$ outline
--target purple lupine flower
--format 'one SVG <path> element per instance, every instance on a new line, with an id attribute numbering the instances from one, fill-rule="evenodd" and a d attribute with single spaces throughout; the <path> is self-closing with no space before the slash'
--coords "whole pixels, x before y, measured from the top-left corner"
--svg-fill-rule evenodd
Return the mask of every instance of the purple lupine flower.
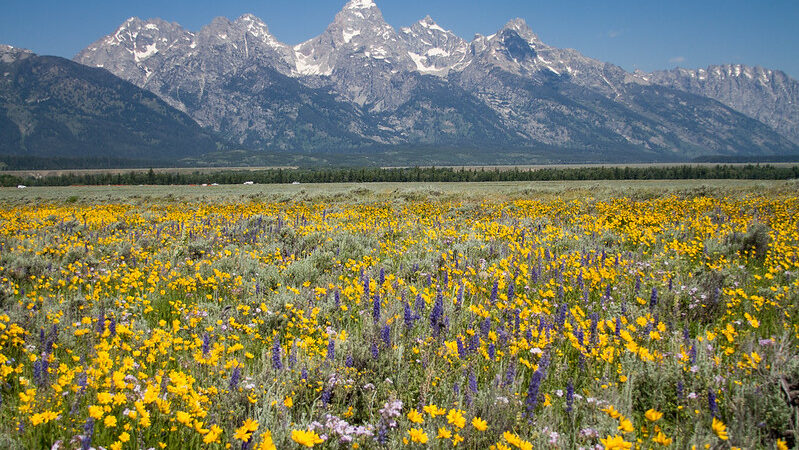
<path id="1" fill-rule="evenodd" d="M 495 280 L 492 290 L 490 301 L 492 305 L 493 304 L 496 303 L 498 294 L 498 281 Z"/>
<path id="2" fill-rule="evenodd" d="M 349 368 L 351 368 L 354 366 L 354 362 L 352 354 L 348 354 L 345 361 L 345 366 Z"/>
<path id="3" fill-rule="evenodd" d="M 621 321 L 619 317 L 616 317 L 615 322 L 615 335 L 617 338 L 620 337 L 621 325 Z"/>
<path id="4" fill-rule="evenodd" d="M 330 388 L 326 387 L 323 391 L 320 399 L 323 406 L 326 407 L 330 402 L 332 396 L 332 392 Z"/>
<path id="5" fill-rule="evenodd" d="M 438 337 L 444 325 L 443 321 L 444 317 L 443 304 L 443 297 L 439 291 L 432 310 L 430 316 L 430 324 L 433 331 L 434 336 Z"/>
<path id="6" fill-rule="evenodd" d="M 528 387 L 526 402 L 526 415 L 530 421 L 533 419 L 538 396 L 541 383 L 544 377 L 543 373 L 539 369 L 534 372 Z"/>
<path id="7" fill-rule="evenodd" d="M 364 291 L 364 298 L 368 299 L 370 296 L 370 281 L 368 277 L 365 277 L 363 285 Z"/>
<path id="8" fill-rule="evenodd" d="M 38 386 L 43 386 L 46 382 L 46 378 L 43 359 L 40 358 L 35 361 L 33 365 L 33 369 L 34 373 L 33 372 L 34 380 Z"/>
<path id="9" fill-rule="evenodd" d="M 669 291 L 672 291 L 673 289 L 673 277 L 669 277 L 669 281 L 668 286 Z"/>
<path id="10" fill-rule="evenodd" d="M 461 309 L 463 302 L 464 290 L 465 288 L 463 284 L 461 284 L 457 295 L 457 307 Z"/>
<path id="11" fill-rule="evenodd" d="M 561 330 L 563 329 L 565 323 L 566 317 L 568 310 L 568 308 L 565 302 L 562 302 L 559 307 L 559 310 L 557 319 L 558 329 Z"/>
<path id="12" fill-rule="evenodd" d="M 476 376 L 473 370 L 470 370 L 468 377 L 468 384 L 469 388 L 472 392 L 477 393 L 479 389 L 478 388 L 478 384 Z"/>
<path id="13" fill-rule="evenodd" d="M 381 267 L 379 275 L 379 285 L 382 286 L 385 282 L 385 272 L 384 268 Z"/>
<path id="14" fill-rule="evenodd" d="M 301 379 L 307 382 L 308 378 L 308 373 L 307 368 L 303 367 L 301 371 Z"/>
<path id="15" fill-rule="evenodd" d="M 91 443 L 94 431 L 94 427 L 95 421 L 93 417 L 89 417 L 83 426 L 84 434 L 81 440 L 83 450 L 89 450 L 91 447 Z"/>
<path id="16" fill-rule="evenodd" d="M 509 302 L 513 301 L 515 294 L 515 279 L 512 279 L 508 286 L 507 296 Z"/>
<path id="17" fill-rule="evenodd" d="M 409 304 L 406 302 L 404 305 L 404 323 L 406 327 L 406 328 L 411 329 L 413 326 L 416 318 L 413 313 Z"/>
<path id="18" fill-rule="evenodd" d="M 388 439 L 388 430 L 386 426 L 381 426 L 378 431 L 378 433 L 376 437 L 377 442 L 384 447 L 387 443 Z"/>
<path id="19" fill-rule="evenodd" d="M 516 366 L 514 362 L 511 362 L 508 367 L 505 373 L 504 379 L 502 385 L 504 387 L 512 386 L 515 380 L 516 372 Z"/>
<path id="20" fill-rule="evenodd" d="M 453 386 L 453 393 L 456 398 L 459 397 L 460 393 L 460 386 L 458 383 L 454 383 Z"/>
<path id="21" fill-rule="evenodd" d="M 297 360 L 297 352 L 295 343 L 292 343 L 292 345 L 289 351 L 288 358 L 288 362 L 289 368 L 293 369 L 296 364 Z"/>
<path id="22" fill-rule="evenodd" d="M 417 315 L 422 313 L 425 309 L 426 305 L 424 300 L 421 295 L 421 293 L 419 293 L 416 298 L 414 307 L 417 314 Z"/>
<path id="23" fill-rule="evenodd" d="M 488 347 L 487 351 L 489 358 L 489 359 L 494 360 L 496 351 L 494 343 L 490 343 Z"/>
<path id="24" fill-rule="evenodd" d="M 370 348 L 373 359 L 377 360 L 379 357 L 379 350 L 378 345 L 377 343 L 373 341 Z"/>
<path id="25" fill-rule="evenodd" d="M 379 323 L 381 316 L 381 300 L 378 292 L 377 291 L 374 293 L 373 306 L 373 319 L 375 324 Z"/>
<path id="26" fill-rule="evenodd" d="M 653 287 L 650 299 L 649 307 L 651 312 L 657 306 L 658 300 L 658 292 L 656 287 Z"/>
<path id="27" fill-rule="evenodd" d="M 230 377 L 229 384 L 229 388 L 232 390 L 236 389 L 238 385 L 240 380 L 241 372 L 240 366 L 237 365 L 233 370 Z"/>
<path id="28" fill-rule="evenodd" d="M 340 294 L 339 290 L 335 290 L 334 295 L 334 303 L 336 308 L 339 309 L 340 307 Z"/>
<path id="29" fill-rule="evenodd" d="M 686 344 L 690 342 L 690 334 L 689 329 L 687 325 L 685 325 L 683 331 L 683 338 Z"/>
<path id="30" fill-rule="evenodd" d="M 273 369 L 278 370 L 282 370 L 283 366 L 281 358 L 281 348 L 279 340 L 276 337 L 273 344 L 272 353 L 272 365 Z"/>
<path id="31" fill-rule="evenodd" d="M 469 342 L 469 344 L 468 348 L 469 352 L 476 352 L 480 345 L 480 339 L 477 333 L 473 334 Z"/>
<path id="32" fill-rule="evenodd" d="M 109 323 L 108 328 L 111 339 L 112 338 L 116 336 L 116 321 L 114 317 L 111 317 Z"/>
<path id="33" fill-rule="evenodd" d="M 695 344 L 692 344 L 691 348 L 689 350 L 689 360 L 692 365 L 695 364 L 696 360 L 697 353 L 696 349 Z"/>
<path id="34" fill-rule="evenodd" d="M 712 416 L 715 417 L 718 415 L 718 409 L 716 401 L 716 396 L 712 389 L 708 389 L 708 401 L 709 409 L 710 411 Z"/>
<path id="35" fill-rule="evenodd" d="M 208 353 L 210 348 L 210 337 L 208 333 L 206 332 L 203 337 L 202 347 L 202 352 L 205 357 Z"/>
<path id="36" fill-rule="evenodd" d="M 382 329 L 381 334 L 381 338 L 386 346 L 389 348 L 391 347 L 391 329 L 389 325 L 385 324 Z"/>
<path id="37" fill-rule="evenodd" d="M 639 275 L 637 275 L 636 278 L 636 280 L 634 292 L 634 296 L 637 296 L 640 291 L 641 285 L 641 279 Z"/>
<path id="38" fill-rule="evenodd" d="M 491 319 L 487 317 L 480 323 L 480 329 L 483 336 L 483 337 L 487 337 L 489 333 L 491 326 Z"/>
<path id="39" fill-rule="evenodd" d="M 445 288 L 448 286 L 449 282 L 448 272 L 446 271 L 444 271 L 443 276 L 443 280 L 442 284 Z"/>
<path id="40" fill-rule="evenodd" d="M 460 336 L 459 335 L 456 339 L 457 348 L 458 352 L 458 356 L 462 359 L 466 357 L 466 349 L 464 344 Z"/>
<path id="41" fill-rule="evenodd" d="M 682 381 L 678 381 L 676 388 L 676 392 L 678 400 L 682 400 L 684 395 L 684 387 Z"/>
<path id="42" fill-rule="evenodd" d="M 328 343 L 327 350 L 327 359 L 332 362 L 335 358 L 335 343 L 334 339 L 330 338 Z"/>
<path id="43" fill-rule="evenodd" d="M 533 284 L 537 284 L 539 279 L 539 271 L 535 268 L 534 267 L 531 271 L 531 279 Z"/>
<path id="44" fill-rule="evenodd" d="M 571 413 L 573 408 L 574 396 L 574 389 L 573 382 L 571 381 L 570 380 L 567 386 L 566 399 L 566 409 L 567 413 Z"/>

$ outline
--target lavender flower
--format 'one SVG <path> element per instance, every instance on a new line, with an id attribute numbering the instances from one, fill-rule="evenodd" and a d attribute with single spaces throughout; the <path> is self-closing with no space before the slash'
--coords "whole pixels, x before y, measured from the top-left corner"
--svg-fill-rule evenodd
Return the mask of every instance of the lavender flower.
<path id="1" fill-rule="evenodd" d="M 328 343 L 327 350 L 327 359 L 332 362 L 335 358 L 335 343 L 334 339 L 330 338 Z"/>
<path id="2" fill-rule="evenodd" d="M 389 325 L 385 324 L 382 329 L 381 334 L 381 338 L 386 346 L 389 348 L 391 347 L 391 329 Z"/>
<path id="3" fill-rule="evenodd" d="M 468 379 L 469 390 L 475 393 L 479 392 L 478 391 L 478 385 L 476 376 L 473 370 L 470 370 L 469 374 Z"/>
<path id="4" fill-rule="evenodd" d="M 323 406 L 326 407 L 330 402 L 332 395 L 331 389 L 327 386 L 322 392 L 320 400 Z"/>
<path id="5" fill-rule="evenodd" d="M 469 346 L 468 348 L 469 352 L 476 352 L 480 345 L 480 340 L 479 336 L 475 333 L 476 334 L 473 334 L 469 342 Z"/>
<path id="6" fill-rule="evenodd" d="M 708 389 L 708 401 L 709 409 L 711 413 L 712 416 L 715 417 L 718 415 L 718 409 L 716 401 L 716 396 L 712 389 Z"/>
<path id="7" fill-rule="evenodd" d="M 571 413 L 573 409 L 574 395 L 574 389 L 573 382 L 571 381 L 570 380 L 567 386 L 566 397 L 566 411 L 567 413 Z"/>
<path id="8" fill-rule="evenodd" d="M 504 387 L 512 386 L 515 380 L 516 372 L 516 366 L 514 362 L 511 362 L 508 367 L 506 371 L 502 385 Z"/>
<path id="9" fill-rule="evenodd" d="M 282 370 L 283 366 L 281 358 L 281 348 L 279 340 L 276 337 L 273 344 L 272 353 L 272 365 L 273 369 L 278 370 Z"/>
<path id="10" fill-rule="evenodd" d="M 480 323 L 480 329 L 483 336 L 483 337 L 487 337 L 489 333 L 491 326 L 491 319 L 487 317 Z"/>
<path id="11" fill-rule="evenodd" d="M 528 386 L 526 401 L 526 415 L 531 422 L 534 415 L 534 411 L 537 404 L 537 399 L 539 392 L 540 386 L 544 376 L 540 369 L 535 371 Z"/>
<path id="12" fill-rule="evenodd" d="M 650 303 L 649 305 L 650 311 L 654 309 L 657 305 L 658 301 L 658 292 L 656 287 L 653 287 L 650 299 Z"/>
<path id="13" fill-rule="evenodd" d="M 240 380 L 241 372 L 240 366 L 237 365 L 233 370 L 230 377 L 229 383 L 229 387 L 231 390 L 235 390 Z"/>
<path id="14" fill-rule="evenodd" d="M 380 323 L 381 311 L 381 302 L 379 292 L 375 292 L 373 300 L 373 319 L 375 324 Z"/>
<path id="15" fill-rule="evenodd" d="M 430 324 L 433 331 L 434 336 L 438 337 L 443 327 L 443 298 L 440 292 L 439 292 L 430 315 Z"/>
<path id="16" fill-rule="evenodd" d="M 411 329 L 413 326 L 416 318 L 411 309 L 410 305 L 406 302 L 404 305 L 404 321 L 406 328 Z"/>
<path id="17" fill-rule="evenodd" d="M 202 350 L 203 356 L 207 356 L 210 348 L 210 337 L 208 333 L 206 332 L 203 337 L 202 348 Z"/>
<path id="18" fill-rule="evenodd" d="M 416 311 L 417 314 L 420 314 L 425 309 L 426 305 L 424 300 L 421 295 L 422 294 L 417 294 L 414 307 Z"/>
<path id="19" fill-rule="evenodd" d="M 94 431 L 94 426 L 95 422 L 94 418 L 88 418 L 83 427 L 84 433 L 81 441 L 83 450 L 89 450 L 91 447 L 91 443 Z"/>

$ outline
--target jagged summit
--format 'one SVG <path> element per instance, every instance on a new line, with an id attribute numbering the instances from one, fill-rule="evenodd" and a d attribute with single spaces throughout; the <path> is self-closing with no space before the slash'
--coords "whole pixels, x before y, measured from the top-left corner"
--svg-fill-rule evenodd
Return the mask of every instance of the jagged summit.
<path id="1" fill-rule="evenodd" d="M 773 71 L 736 65 L 719 66 L 694 71 L 683 69 L 657 74 L 630 73 L 617 66 L 582 55 L 578 51 L 546 45 L 522 18 L 512 19 L 493 34 L 466 41 L 428 16 L 398 31 L 386 22 L 377 4 L 370 0 L 349 0 L 320 35 L 292 47 L 278 41 L 262 19 L 247 13 L 236 19 L 218 18 L 194 33 L 166 20 L 130 18 L 111 34 L 90 45 L 74 59 L 80 63 L 100 67 L 153 92 L 200 123 L 241 142 L 263 147 L 321 148 L 333 142 L 345 146 L 469 142 L 501 142 L 509 147 L 539 145 L 575 148 L 635 148 L 666 155 L 704 150 L 721 154 L 753 148 L 760 152 L 785 151 L 786 143 L 771 127 L 799 142 L 798 83 Z"/>
<path id="2" fill-rule="evenodd" d="M 376 8 L 377 6 L 374 1 L 370 0 L 351 0 L 345 5 L 344 9 L 349 10 Z"/>

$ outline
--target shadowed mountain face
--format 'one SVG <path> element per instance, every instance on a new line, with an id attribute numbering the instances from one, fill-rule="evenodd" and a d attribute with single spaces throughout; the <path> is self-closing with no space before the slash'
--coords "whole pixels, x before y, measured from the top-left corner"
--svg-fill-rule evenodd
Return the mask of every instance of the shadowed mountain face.
<path id="1" fill-rule="evenodd" d="M 705 75 L 688 71 L 660 72 L 652 74 L 629 73 L 614 65 L 588 58 L 576 51 L 548 46 L 520 19 L 513 19 L 495 34 L 466 41 L 441 27 L 430 16 L 398 31 L 386 23 L 376 4 L 370 0 L 353 0 L 347 3 L 321 35 L 293 47 L 278 42 L 261 20 L 249 14 L 232 21 L 219 17 L 196 33 L 158 19 L 147 20 L 129 19 L 111 34 L 89 46 L 75 57 L 76 62 L 103 68 L 154 93 L 201 124 L 248 149 L 276 151 L 313 151 L 413 145 L 461 145 L 524 149 L 547 148 L 582 149 L 644 160 L 680 160 L 703 155 L 756 156 L 799 153 L 796 105 L 797 83 L 781 73 L 742 68 L 738 71 L 708 69 Z M 726 76 L 709 76 L 722 71 Z"/>
<path id="2" fill-rule="evenodd" d="M 217 141 L 200 128 L 189 116 L 171 107 L 155 95 L 119 78 L 104 70 L 87 67 L 59 57 L 42 57 L 23 50 L 1 47 L 0 53 L 0 155 L 74 157 L 98 156 L 131 159 L 170 159 L 177 157 L 200 155 L 218 148 Z"/>

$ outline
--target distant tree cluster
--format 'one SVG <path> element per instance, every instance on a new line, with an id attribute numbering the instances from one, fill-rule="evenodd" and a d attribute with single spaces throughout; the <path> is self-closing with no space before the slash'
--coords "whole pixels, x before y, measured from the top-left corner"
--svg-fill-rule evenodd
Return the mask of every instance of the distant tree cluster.
<path id="1" fill-rule="evenodd" d="M 15 186 L 21 184 L 32 186 L 106 185 L 161 185 L 240 184 L 251 181 L 258 184 L 311 183 L 382 182 L 462 182 L 605 180 L 666 180 L 689 179 L 748 179 L 783 180 L 799 178 L 799 165 L 781 166 L 751 164 L 742 166 L 725 165 L 705 166 L 692 165 L 637 167 L 591 167 L 526 169 L 446 168 L 334 168 L 300 169 L 230 170 L 214 172 L 195 171 L 191 173 L 140 171 L 113 174 L 109 173 L 97 173 L 85 174 L 73 173 L 37 178 L 0 174 L 0 183 L 4 186 Z"/>

